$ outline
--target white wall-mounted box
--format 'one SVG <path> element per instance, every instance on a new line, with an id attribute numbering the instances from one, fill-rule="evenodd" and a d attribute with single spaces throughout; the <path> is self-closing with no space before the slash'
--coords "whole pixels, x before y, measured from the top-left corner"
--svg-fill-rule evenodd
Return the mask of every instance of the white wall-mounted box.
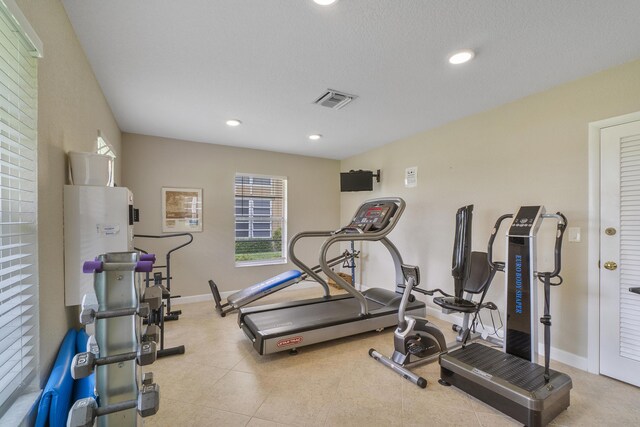
<path id="1" fill-rule="evenodd" d="M 92 260 L 98 255 L 109 252 L 124 252 L 133 250 L 133 195 L 126 187 L 120 187 L 65 185 L 64 190 L 64 216 L 65 306 L 80 305 L 83 297 L 86 293 L 93 292 L 93 275 L 81 272 L 84 261 Z"/>

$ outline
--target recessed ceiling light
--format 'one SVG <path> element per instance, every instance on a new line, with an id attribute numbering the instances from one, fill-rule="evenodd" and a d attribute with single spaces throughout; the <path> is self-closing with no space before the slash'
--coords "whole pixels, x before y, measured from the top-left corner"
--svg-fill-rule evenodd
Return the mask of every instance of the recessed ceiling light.
<path id="1" fill-rule="evenodd" d="M 323 136 L 319 134 L 312 134 L 311 136 L 310 134 L 308 138 L 311 140 L 318 140 Z"/>
<path id="2" fill-rule="evenodd" d="M 229 126 L 234 127 L 238 126 L 242 123 L 240 120 L 234 119 L 229 119 L 231 120 L 227 120 L 226 123 Z"/>
<path id="3" fill-rule="evenodd" d="M 475 55 L 474 51 L 468 49 L 464 49 L 466 50 L 461 50 L 453 53 L 449 58 L 449 63 L 456 65 L 465 63 L 473 59 Z"/>
<path id="4" fill-rule="evenodd" d="M 336 2 L 338 0 L 312 0 L 319 5 L 326 6 L 330 5 Z"/>

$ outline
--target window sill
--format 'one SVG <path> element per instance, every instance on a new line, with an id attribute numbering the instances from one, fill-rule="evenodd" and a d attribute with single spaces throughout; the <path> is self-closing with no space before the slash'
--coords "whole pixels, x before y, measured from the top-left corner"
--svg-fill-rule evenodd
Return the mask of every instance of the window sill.
<path id="1" fill-rule="evenodd" d="M 34 425 L 37 412 L 37 407 L 41 394 L 41 389 L 40 391 L 28 392 L 18 398 L 0 419 L 0 425 L 13 426 L 29 426 Z"/>
<path id="2" fill-rule="evenodd" d="M 286 264 L 288 259 L 281 258 L 274 260 L 263 260 L 249 261 L 245 261 L 235 262 L 235 267 L 252 267 L 261 266 Z"/>

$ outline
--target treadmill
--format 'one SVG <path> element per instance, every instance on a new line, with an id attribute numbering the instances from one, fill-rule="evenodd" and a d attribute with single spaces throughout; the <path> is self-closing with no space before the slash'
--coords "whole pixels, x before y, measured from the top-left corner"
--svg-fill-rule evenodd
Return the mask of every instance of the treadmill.
<path id="1" fill-rule="evenodd" d="M 239 308 L 238 324 L 253 344 L 254 349 L 262 355 L 288 350 L 294 352 L 300 347 L 397 325 L 397 315 L 403 291 L 404 279 L 401 268 L 402 260 L 400 253 L 387 236 L 392 231 L 405 208 L 405 201 L 400 198 L 379 198 L 366 201 L 360 206 L 349 224 L 335 231 L 310 231 L 298 233 L 291 240 L 289 250 L 290 259 L 305 273 L 321 284 L 326 282 L 318 273 L 322 272 L 348 293 L 337 295 L 327 295 L 318 298 L 265 305 Z M 395 269 L 395 289 L 373 288 L 360 292 L 331 270 L 327 253 L 333 244 L 351 241 L 379 241 L 390 253 Z M 320 271 L 312 269 L 295 256 L 295 246 L 298 240 L 309 237 L 326 237 L 319 254 Z M 413 300 L 406 309 L 407 315 L 426 316 L 425 302 Z"/>

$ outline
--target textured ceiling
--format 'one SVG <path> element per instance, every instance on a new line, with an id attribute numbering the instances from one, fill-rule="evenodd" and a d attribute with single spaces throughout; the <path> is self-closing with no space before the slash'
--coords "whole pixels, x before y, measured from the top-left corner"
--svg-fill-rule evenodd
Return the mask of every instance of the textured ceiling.
<path id="1" fill-rule="evenodd" d="M 331 7 L 321 7 L 309 0 L 63 0 L 64 6 L 121 130 L 126 132 L 329 158 L 340 159 L 605 69 L 640 57 L 640 0 L 490 0 L 340 0 Z M 359 96 L 342 110 L 327 109 L 311 103 L 329 87 Z M 476 58 L 468 64 L 456 67 L 447 63 L 447 54 L 462 48 L 476 49 Z M 224 124 L 228 118 L 242 119 L 243 125 L 233 129 Z M 314 132 L 324 135 L 320 141 L 309 141 L 306 137 Z"/>

